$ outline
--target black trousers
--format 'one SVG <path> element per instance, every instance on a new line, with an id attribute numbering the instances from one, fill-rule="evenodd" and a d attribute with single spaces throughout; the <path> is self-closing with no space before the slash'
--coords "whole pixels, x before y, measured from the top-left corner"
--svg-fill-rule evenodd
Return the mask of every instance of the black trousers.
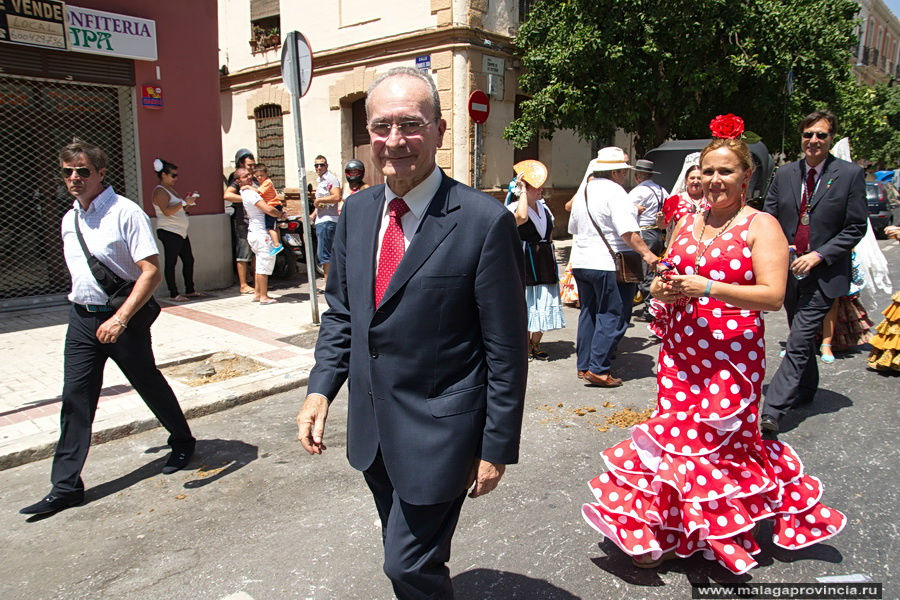
<path id="1" fill-rule="evenodd" d="M 191 294 L 195 291 L 193 279 L 194 260 L 189 237 L 182 237 L 175 233 L 161 229 L 157 229 L 157 234 L 164 246 L 164 275 L 170 296 L 174 298 L 178 293 L 175 272 L 176 262 L 179 257 L 182 261 L 182 273 L 185 285 L 185 293 Z"/>
<path id="2" fill-rule="evenodd" d="M 833 302 L 819 288 L 817 279 L 810 276 L 799 281 L 789 272 L 784 302 L 790 327 L 785 356 L 770 383 L 767 391 L 762 413 L 777 420 L 784 414 L 797 405 L 812 401 L 818 387 L 819 375 L 816 357 L 816 344 L 822 323 Z"/>
<path id="3" fill-rule="evenodd" d="M 465 492 L 455 499 L 448 502 L 432 505 L 413 505 L 405 502 L 399 498 L 389 478 L 379 451 L 374 462 L 364 473 L 365 480 L 373 494 L 381 522 L 384 551 L 384 571 L 392 583 L 397 600 L 451 600 L 454 596 L 448 568 L 446 564 L 450 557 L 451 542 L 465 497 Z"/>
<path id="4" fill-rule="evenodd" d="M 101 344 L 96 337 L 96 331 L 101 324 L 112 316 L 111 312 L 91 313 L 73 304 L 70 312 L 64 352 L 64 381 L 62 397 L 60 438 L 55 453 L 51 474 L 54 494 L 63 495 L 83 491 L 84 485 L 80 475 L 90 447 L 92 426 L 102 385 L 104 366 L 108 358 L 114 360 L 128 380 L 163 426 L 170 432 L 168 443 L 174 449 L 193 448 L 195 441 L 179 404 L 170 386 L 156 366 L 151 346 L 150 323 L 141 322 L 141 312 L 136 313 L 125 331 L 114 344 Z"/>

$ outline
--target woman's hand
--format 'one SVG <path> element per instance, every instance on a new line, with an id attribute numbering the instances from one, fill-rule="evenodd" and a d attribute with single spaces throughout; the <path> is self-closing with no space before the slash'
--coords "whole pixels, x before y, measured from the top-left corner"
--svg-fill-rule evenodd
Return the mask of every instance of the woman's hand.
<path id="1" fill-rule="evenodd" d="M 706 295 L 706 291 L 712 280 L 699 275 L 671 275 L 669 282 L 673 291 L 682 296 L 693 297 L 701 297 Z"/>
<path id="2" fill-rule="evenodd" d="M 652 297 L 664 303 L 669 304 L 673 303 L 684 296 L 684 295 L 675 291 L 671 283 L 663 277 L 657 276 L 652 280 L 650 289 Z"/>

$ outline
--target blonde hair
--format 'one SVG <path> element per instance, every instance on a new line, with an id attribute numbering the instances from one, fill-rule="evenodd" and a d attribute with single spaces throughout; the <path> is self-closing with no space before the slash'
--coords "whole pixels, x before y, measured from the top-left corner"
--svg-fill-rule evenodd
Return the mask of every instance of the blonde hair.
<path id="1" fill-rule="evenodd" d="M 753 163 L 748 145 L 742 139 L 717 138 L 713 138 L 702 151 L 700 157 L 700 165 L 708 153 L 724 147 L 732 151 L 738 158 L 745 170 L 753 170 Z"/>

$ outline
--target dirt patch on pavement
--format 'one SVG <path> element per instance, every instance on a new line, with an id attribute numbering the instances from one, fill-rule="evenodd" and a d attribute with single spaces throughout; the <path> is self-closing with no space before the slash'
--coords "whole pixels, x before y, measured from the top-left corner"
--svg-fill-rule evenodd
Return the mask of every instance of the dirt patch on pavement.
<path id="1" fill-rule="evenodd" d="M 242 376 L 267 369 L 267 365 L 247 357 L 228 352 L 218 352 L 204 359 L 195 360 L 165 367 L 160 369 L 166 377 L 170 377 L 188 385 L 194 387 Z"/>
<path id="2" fill-rule="evenodd" d="M 541 419 L 541 423 L 559 423 L 568 428 L 578 422 L 583 422 L 602 432 L 608 431 L 610 427 L 629 428 L 648 419 L 653 411 L 652 407 L 641 410 L 630 407 L 626 407 L 612 411 L 602 409 L 615 409 L 615 404 L 609 401 L 605 401 L 599 406 L 580 406 L 570 407 L 561 401 L 555 405 L 545 404 L 538 406 L 539 410 L 544 411 L 549 414 Z"/>

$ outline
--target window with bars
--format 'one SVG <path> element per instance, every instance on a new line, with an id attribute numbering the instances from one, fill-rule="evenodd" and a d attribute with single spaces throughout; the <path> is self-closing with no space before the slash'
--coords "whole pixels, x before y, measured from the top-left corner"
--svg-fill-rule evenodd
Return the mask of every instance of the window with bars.
<path id="1" fill-rule="evenodd" d="M 527 18 L 529 13 L 533 7 L 539 0 L 519 0 L 518 4 L 519 6 L 519 23 L 524 22 Z"/>
<path id="2" fill-rule="evenodd" d="M 267 165 L 269 176 L 277 190 L 282 191 L 285 185 L 283 117 L 281 105 L 267 104 L 258 107 L 254 110 L 256 129 L 257 148 L 258 152 L 256 156 L 258 162 Z"/>
<path id="3" fill-rule="evenodd" d="M 75 137 L 102 147 L 110 159 L 105 180 L 118 194 L 140 201 L 137 171 L 132 87 L 66 82 L 0 74 L 0 164 L 14 167 L 0 170 L 0 309 L 21 304 L 24 299 L 65 294 L 70 290 L 70 278 L 63 257 L 59 222 L 75 200 L 67 191 L 59 173 L 58 152 Z"/>

